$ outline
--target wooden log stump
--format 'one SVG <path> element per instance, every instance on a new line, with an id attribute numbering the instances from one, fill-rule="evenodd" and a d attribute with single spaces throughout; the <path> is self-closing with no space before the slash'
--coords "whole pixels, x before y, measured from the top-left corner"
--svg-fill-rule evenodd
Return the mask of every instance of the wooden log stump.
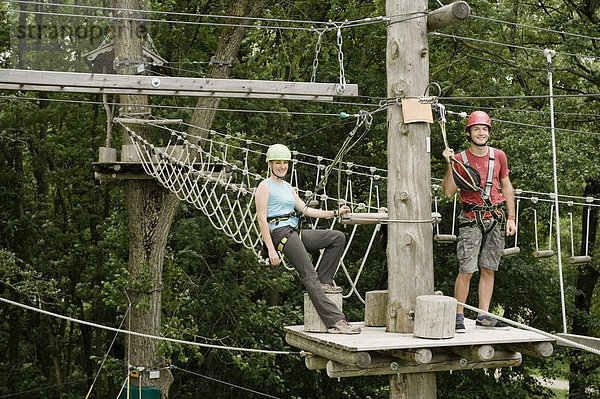
<path id="1" fill-rule="evenodd" d="M 137 153 L 135 149 L 135 146 L 131 144 L 126 144 L 128 145 L 123 145 L 121 149 L 121 162 L 140 162 L 140 160 Z"/>
<path id="2" fill-rule="evenodd" d="M 117 158 L 117 150 L 114 148 L 104 147 L 100 147 L 99 150 L 99 162 L 112 163 L 116 162 Z"/>
<path id="3" fill-rule="evenodd" d="M 328 332 L 327 326 L 323 322 L 317 312 L 307 292 L 304 295 L 304 331 L 311 332 Z M 342 312 L 342 296 L 339 292 L 335 294 L 325 294 L 338 308 Z"/>
<path id="4" fill-rule="evenodd" d="M 454 338 L 455 320 L 457 302 L 455 298 L 438 295 L 423 295 L 416 298 L 414 328 L 414 336 L 420 338 L 437 339 Z"/>
<path id="5" fill-rule="evenodd" d="M 388 293 L 388 290 L 377 290 L 373 291 L 366 292 L 365 303 L 365 326 L 378 327 L 386 326 L 386 317 Z"/>

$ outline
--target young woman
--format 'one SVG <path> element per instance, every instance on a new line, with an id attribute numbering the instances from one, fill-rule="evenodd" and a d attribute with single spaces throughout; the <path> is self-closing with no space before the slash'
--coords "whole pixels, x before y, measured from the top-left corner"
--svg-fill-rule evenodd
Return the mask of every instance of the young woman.
<path id="1" fill-rule="evenodd" d="M 350 212 L 350 208 L 344 205 L 338 210 L 330 211 L 308 208 L 288 182 L 283 180 L 287 173 L 291 154 L 290 150 L 284 145 L 276 144 L 268 148 L 266 159 L 269 165 L 270 177 L 259 184 L 255 194 L 255 201 L 259 226 L 264 242 L 268 250 L 269 261 L 273 265 L 278 265 L 280 261 L 277 249 L 283 252 L 299 274 L 312 302 L 322 320 L 327 327 L 329 333 L 346 334 L 359 334 L 361 329 L 350 325 L 343 314 L 325 294 L 341 292 L 341 288 L 333 285 L 333 279 L 345 245 L 345 237 L 342 232 L 334 230 L 298 230 L 298 219 L 296 211 L 313 218 L 329 218 Z M 310 259 L 308 253 L 325 249 L 317 272 Z"/>

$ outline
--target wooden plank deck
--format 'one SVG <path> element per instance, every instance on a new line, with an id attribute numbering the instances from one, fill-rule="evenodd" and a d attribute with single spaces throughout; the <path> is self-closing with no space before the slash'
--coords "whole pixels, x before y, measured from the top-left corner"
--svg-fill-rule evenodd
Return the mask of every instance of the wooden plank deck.
<path id="1" fill-rule="evenodd" d="M 465 319 L 466 333 L 462 334 L 455 334 L 455 338 L 447 339 L 430 339 L 416 338 L 410 333 L 390 333 L 385 331 L 385 327 L 364 327 L 364 323 L 360 322 L 350 324 L 362 327 L 362 333 L 357 335 L 350 335 L 304 332 L 302 325 L 285 327 L 286 332 L 317 343 L 326 344 L 351 352 L 376 351 L 383 351 L 420 348 L 443 348 L 457 346 L 486 345 L 493 345 L 517 343 L 546 342 L 555 342 L 555 340 L 536 333 L 511 327 L 507 330 L 494 330 L 475 328 L 475 320 Z M 299 348 L 307 350 L 309 348 Z"/>

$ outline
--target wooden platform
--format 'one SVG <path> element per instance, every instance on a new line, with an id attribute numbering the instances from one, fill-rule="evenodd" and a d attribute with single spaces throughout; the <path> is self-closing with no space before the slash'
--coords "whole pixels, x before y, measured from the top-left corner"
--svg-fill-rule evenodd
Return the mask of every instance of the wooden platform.
<path id="1" fill-rule="evenodd" d="M 141 162 L 95 162 L 92 164 L 94 172 L 95 178 L 105 183 L 123 180 L 141 180 L 154 179 L 154 177 L 147 174 L 146 173 Z M 206 168 L 206 166 L 201 164 L 197 164 L 195 165 L 199 170 L 204 166 L 206 170 L 210 170 L 215 177 L 219 177 L 221 175 L 221 171 L 225 168 L 225 173 L 222 175 L 228 177 L 232 173 L 230 165 L 216 164 L 212 164 Z"/>
<path id="2" fill-rule="evenodd" d="M 364 323 L 350 323 L 362 327 L 362 333 L 357 335 L 345 335 L 304 332 L 303 326 L 291 326 L 285 327 L 287 343 L 308 353 L 305 361 L 308 369 L 326 369 L 330 377 L 338 377 L 425 372 L 518 366 L 522 359 L 521 353 L 544 357 L 551 356 L 553 340 L 540 334 L 510 327 L 508 330 L 492 330 L 476 328 L 474 320 L 465 319 L 466 333 L 447 339 L 425 339 L 413 337 L 412 333 L 390 333 L 385 331 L 385 327 L 364 327 Z"/>

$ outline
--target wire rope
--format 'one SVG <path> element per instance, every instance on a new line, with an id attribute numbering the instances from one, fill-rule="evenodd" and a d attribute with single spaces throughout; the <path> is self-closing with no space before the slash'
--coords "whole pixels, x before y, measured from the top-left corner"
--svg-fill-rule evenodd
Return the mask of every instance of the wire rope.
<path id="1" fill-rule="evenodd" d="M 477 109 L 504 112 L 510 112 L 529 113 L 546 115 L 547 113 L 549 116 L 549 111 L 541 110 L 526 109 L 522 109 L 499 107 L 493 107 L 485 106 L 487 107 L 477 106 Z M 600 113 L 588 113 L 566 112 L 555 111 L 554 113 L 555 115 L 578 116 L 583 116 L 596 117 L 600 118 Z M 466 105 L 447 103 L 443 103 L 447 107 L 466 108 L 471 109 L 475 108 L 471 105 Z M 586 122 L 585 120 L 580 122 Z"/>
<path id="2" fill-rule="evenodd" d="M 330 21 L 326 22 L 294 20 L 274 19 L 255 17 L 183 13 L 176 12 L 102 7 L 78 5 L 73 5 L 61 3 L 47 3 L 24 0 L 6 0 L 7 3 L 12 3 L 69 7 L 84 9 L 103 10 L 141 14 L 147 13 L 163 15 L 184 16 L 225 19 L 236 19 L 244 21 L 283 23 L 316 24 L 326 25 L 325 30 L 329 30 L 367 25 L 378 23 L 387 22 L 387 17 L 368 17 L 360 20 L 337 22 Z M 265 29 L 308 31 L 315 31 L 314 26 L 306 27 L 296 27 L 276 25 L 238 24 L 216 22 L 186 21 L 167 19 L 158 19 L 134 17 L 123 17 L 111 15 L 106 16 L 102 15 L 63 13 L 29 10 L 0 9 L 0 11 L 16 13 L 72 17 L 90 19 L 135 21 L 140 22 L 166 23 L 175 24 L 194 25 L 238 27 Z"/>
<path id="3" fill-rule="evenodd" d="M 548 126 L 519 122 L 506 120 L 495 118 L 489 118 L 492 120 L 497 122 L 516 125 L 521 126 L 537 128 L 541 129 L 558 131 L 572 133 L 576 133 L 592 135 L 600 135 L 600 132 L 593 132 L 562 128 L 558 128 L 553 126 Z M 466 113 L 460 112 L 459 113 L 451 111 L 447 111 L 448 113 L 458 115 L 462 117 L 466 117 Z"/>
<path id="4" fill-rule="evenodd" d="M 547 28 L 539 27 L 528 25 L 507 21 L 500 20 L 492 18 L 475 15 L 471 13 L 470 17 L 476 19 L 484 20 L 492 22 L 500 23 L 510 25 L 542 31 L 552 33 L 563 35 L 571 36 L 579 38 L 594 40 L 600 40 L 600 37 L 596 37 L 585 35 L 578 34 L 562 31 Z"/>
<path id="5" fill-rule="evenodd" d="M 111 350 L 115 342 L 118 335 L 118 333 L 116 333 L 102 361 L 91 385 L 85 398 L 86 399 L 88 399 L 99 376 Z M 130 303 L 125 314 L 118 328 L 119 330 L 122 327 L 131 309 L 131 305 Z"/>
<path id="6" fill-rule="evenodd" d="M 50 386 L 46 386 L 18 392 L 0 396 L 0 398 L 6 398 L 23 395 L 24 394 L 35 392 L 48 389 L 55 388 L 67 385 L 69 385 L 77 383 L 88 380 L 86 379 L 77 379 L 79 380 L 75 380 L 59 384 L 52 385 Z"/>
<path id="7" fill-rule="evenodd" d="M 201 347 L 215 349 L 237 351 L 243 352 L 260 353 L 280 355 L 297 355 L 301 352 L 284 351 L 268 350 L 218 345 L 209 344 L 194 342 L 142 333 L 134 331 L 120 329 L 78 319 L 63 315 L 41 309 L 4 298 L 5 297 L 0 297 L 0 302 L 23 308 L 23 309 L 39 313 L 49 316 L 92 327 L 125 334 L 134 335 L 140 337 L 181 344 Z"/>
<path id="8" fill-rule="evenodd" d="M 232 387 L 265 397 L 279 399 L 278 397 L 244 387 L 224 381 L 211 377 L 204 375 L 188 370 L 182 368 L 178 366 L 172 365 L 172 369 L 176 370 L 180 370 L 187 373 L 204 378 L 211 381 L 220 383 Z"/>
<path id="9" fill-rule="evenodd" d="M 581 344 L 572 340 L 566 339 L 556 335 L 526 325 L 492 313 L 464 303 L 458 302 L 457 301 L 458 305 L 464 306 L 467 309 L 471 310 L 484 315 L 490 316 L 500 321 L 547 337 L 574 347 L 585 351 L 600 355 L 600 350 L 586 345 Z"/>
<path id="10" fill-rule="evenodd" d="M 488 40 L 480 39 L 473 38 L 438 32 L 429 32 L 430 35 L 456 39 L 476 42 L 480 43 L 489 44 L 525 50 L 535 51 L 543 53 L 546 50 L 539 48 L 522 46 L 518 45 L 492 41 Z M 600 56 L 586 55 L 582 54 L 578 54 L 563 52 L 556 51 L 556 55 L 560 55 L 574 57 L 579 57 L 597 60 L 600 59 Z"/>

